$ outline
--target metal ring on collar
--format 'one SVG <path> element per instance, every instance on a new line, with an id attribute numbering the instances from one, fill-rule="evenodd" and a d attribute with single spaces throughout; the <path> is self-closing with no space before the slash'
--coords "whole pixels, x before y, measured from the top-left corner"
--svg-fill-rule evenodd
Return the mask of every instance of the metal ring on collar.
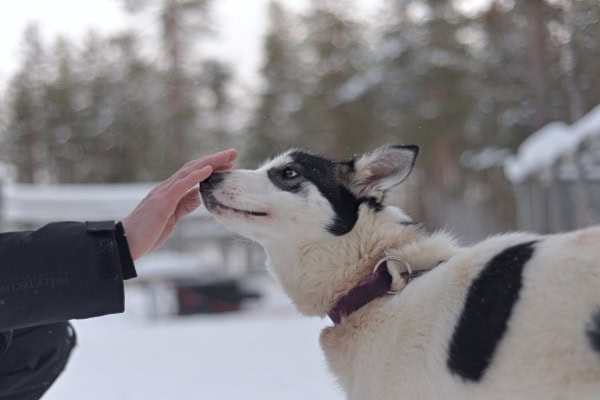
<path id="1" fill-rule="evenodd" d="M 407 285 L 412 279 L 413 271 L 411 267 L 408 262 L 401 258 L 396 256 L 385 256 L 378 261 L 373 269 L 373 273 L 377 272 L 381 265 L 389 260 L 398 261 L 406 270 L 405 274 L 407 274 L 405 278 Z M 391 294 L 397 293 L 400 290 L 390 290 L 386 293 Z M 404 273 L 399 274 L 402 276 Z"/>

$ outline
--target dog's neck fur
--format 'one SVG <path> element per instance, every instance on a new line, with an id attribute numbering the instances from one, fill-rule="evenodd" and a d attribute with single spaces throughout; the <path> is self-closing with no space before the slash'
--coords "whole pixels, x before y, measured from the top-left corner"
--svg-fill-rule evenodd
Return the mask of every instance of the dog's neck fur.
<path id="1" fill-rule="evenodd" d="M 364 204 L 359 208 L 359 217 L 352 231 L 344 235 L 306 244 L 299 244 L 293 248 L 285 247 L 281 244 L 266 246 L 270 267 L 297 308 L 302 314 L 324 316 L 332 308 L 336 301 L 372 272 L 377 261 L 388 254 L 403 257 L 415 270 L 430 269 L 440 263 L 440 253 L 447 258 L 456 251 L 455 241 L 448 235 L 441 233 L 428 236 L 420 233 L 415 227 L 401 224 L 401 210 L 388 206 L 377 213 Z M 432 259 L 433 253 L 438 258 Z"/>

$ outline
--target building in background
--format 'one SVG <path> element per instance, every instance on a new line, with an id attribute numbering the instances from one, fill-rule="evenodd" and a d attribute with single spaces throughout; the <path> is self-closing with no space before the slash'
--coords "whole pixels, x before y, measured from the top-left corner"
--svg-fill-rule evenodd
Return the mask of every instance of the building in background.
<path id="1" fill-rule="evenodd" d="M 517 208 L 517 220 L 519 228 L 544 233 L 550 233 L 570 230 L 600 223 L 600 106 L 598 106 L 570 126 L 561 122 L 552 122 L 531 135 L 519 148 L 517 155 L 506 160 L 505 173 L 514 186 Z"/>

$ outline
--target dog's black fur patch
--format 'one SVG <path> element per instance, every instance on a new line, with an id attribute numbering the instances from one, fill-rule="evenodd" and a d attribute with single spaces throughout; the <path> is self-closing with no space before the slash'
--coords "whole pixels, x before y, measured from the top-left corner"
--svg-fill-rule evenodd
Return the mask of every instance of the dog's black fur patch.
<path id="1" fill-rule="evenodd" d="M 533 255 L 535 240 L 507 248 L 493 257 L 482 270 L 479 275 L 472 283 L 467 295 L 463 309 L 456 326 L 449 347 L 447 365 L 450 370 L 467 381 L 479 381 L 492 361 L 496 348 L 506 332 L 509 320 L 514 306 L 518 300 L 522 283 L 522 273 L 525 265 Z"/>
<path id="2" fill-rule="evenodd" d="M 305 182 L 308 181 L 315 185 L 323 195 L 330 203 L 336 215 L 334 219 L 326 229 L 334 235 L 343 235 L 351 231 L 358 218 L 358 208 L 361 202 L 352 192 L 341 183 L 338 174 L 337 162 L 299 151 L 288 154 L 293 161 L 288 165 L 271 169 L 267 172 L 270 179 L 280 189 L 296 193 L 300 193 Z M 286 178 L 286 169 L 291 169 L 300 174 L 294 178 Z"/>
<path id="3" fill-rule="evenodd" d="M 600 308 L 592 315 L 592 320 L 587 330 L 587 335 L 589 340 L 592 347 L 596 352 L 600 353 Z"/>
<path id="4" fill-rule="evenodd" d="M 371 210 L 378 212 L 383 210 L 384 208 L 384 204 L 383 206 L 382 202 L 378 201 L 374 198 L 366 198 L 364 201 L 366 202 Z"/>

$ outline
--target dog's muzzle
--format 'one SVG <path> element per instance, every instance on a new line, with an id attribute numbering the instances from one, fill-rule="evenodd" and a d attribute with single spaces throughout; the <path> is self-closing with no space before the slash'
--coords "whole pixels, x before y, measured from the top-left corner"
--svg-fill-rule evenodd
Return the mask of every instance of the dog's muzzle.
<path id="1" fill-rule="evenodd" d="M 199 183 L 199 189 L 203 202 L 208 210 L 210 210 L 215 207 L 218 203 L 211 192 L 216 189 L 223 182 L 225 178 L 225 173 L 213 173 L 205 180 Z"/>
<path id="2" fill-rule="evenodd" d="M 226 173 L 212 173 L 207 179 L 199 183 L 199 188 L 201 192 L 215 189 L 217 187 L 224 181 Z"/>

